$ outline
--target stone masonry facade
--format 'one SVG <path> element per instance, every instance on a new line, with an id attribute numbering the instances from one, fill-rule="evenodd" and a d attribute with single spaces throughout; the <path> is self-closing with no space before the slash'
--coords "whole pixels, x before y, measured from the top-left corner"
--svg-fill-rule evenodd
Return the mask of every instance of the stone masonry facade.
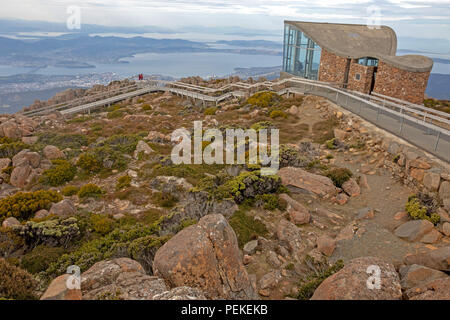
<path id="1" fill-rule="evenodd" d="M 327 51 L 323 49 L 322 51 L 321 58 L 319 73 L 319 81 L 328 82 L 332 82 L 341 84 L 345 82 L 345 75 L 347 64 L 347 58 L 340 57 Z"/>
<path id="2" fill-rule="evenodd" d="M 326 50 L 322 50 L 322 53 L 319 72 L 319 81 L 334 83 L 340 85 L 344 84 L 347 79 L 347 89 L 357 91 L 367 94 L 371 93 L 373 81 L 375 82 L 373 91 L 388 96 L 418 104 L 423 104 L 424 97 L 430 72 L 413 72 L 397 68 L 379 60 L 378 67 L 359 65 L 356 59 L 352 59 L 348 67 L 348 62 L 350 59 L 338 56 Z M 348 72 L 348 76 L 346 79 L 346 72 Z"/>
<path id="3" fill-rule="evenodd" d="M 371 66 L 366 66 L 358 64 L 356 60 L 352 60 L 352 65 L 351 63 L 350 70 L 348 80 L 348 89 L 360 92 L 367 94 L 370 94 L 373 80 L 374 76 L 375 67 Z"/>
<path id="4" fill-rule="evenodd" d="M 423 104 L 425 92 L 430 74 L 430 72 L 411 72 L 394 67 L 380 60 L 376 79 L 375 86 L 373 91 L 384 95 L 404 100 L 417 104 Z"/>

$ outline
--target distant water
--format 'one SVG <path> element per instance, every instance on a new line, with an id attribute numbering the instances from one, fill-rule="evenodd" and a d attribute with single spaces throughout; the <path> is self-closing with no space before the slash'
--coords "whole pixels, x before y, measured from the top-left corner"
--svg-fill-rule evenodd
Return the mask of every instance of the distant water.
<path id="1" fill-rule="evenodd" d="M 48 75 L 76 75 L 98 73 L 113 72 L 125 77 L 141 73 L 148 74 L 161 74 L 176 77 L 181 77 L 197 75 L 202 77 L 213 76 L 224 76 L 233 72 L 236 67 L 270 67 L 282 64 L 282 57 L 270 55 L 253 55 L 226 53 L 168 53 L 164 54 L 154 53 L 146 53 L 144 54 L 138 54 L 132 57 L 120 60 L 128 63 L 104 64 L 89 63 L 95 65 L 95 68 L 70 68 L 50 67 L 38 69 L 24 68 L 5 66 L 0 66 L 0 76 L 7 76 L 22 73 L 32 73 Z"/>

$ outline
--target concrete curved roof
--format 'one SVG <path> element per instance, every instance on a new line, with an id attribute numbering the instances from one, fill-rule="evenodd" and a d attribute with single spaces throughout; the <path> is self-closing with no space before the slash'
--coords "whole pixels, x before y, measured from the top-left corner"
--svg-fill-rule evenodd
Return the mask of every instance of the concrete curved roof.
<path id="1" fill-rule="evenodd" d="M 397 68 L 413 72 L 426 72 L 432 70 L 433 62 L 430 58 L 416 55 L 396 56 L 397 46 L 397 38 L 393 29 L 387 26 L 382 26 L 378 29 L 369 29 L 366 25 L 322 23 L 294 21 L 285 21 L 285 23 L 293 26 L 299 29 L 307 35 L 322 48 L 330 52 L 339 56 L 354 59 L 366 57 L 373 57 L 392 65 Z"/>

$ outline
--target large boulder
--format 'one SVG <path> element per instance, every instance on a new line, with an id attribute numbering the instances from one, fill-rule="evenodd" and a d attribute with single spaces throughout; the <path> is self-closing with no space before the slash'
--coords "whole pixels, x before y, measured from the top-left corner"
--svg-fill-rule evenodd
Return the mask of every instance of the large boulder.
<path id="1" fill-rule="evenodd" d="M 82 274 L 81 287 L 83 298 L 87 300 L 108 299 L 135 300 L 151 300 L 155 295 L 163 293 L 168 290 L 163 280 L 156 277 L 147 275 L 141 265 L 137 262 L 128 258 L 119 258 L 117 259 L 98 262 Z"/>
<path id="2" fill-rule="evenodd" d="M 72 216 L 76 214 L 77 210 L 72 201 L 68 200 L 69 199 L 65 199 L 61 201 L 52 205 L 50 209 L 49 213 L 60 217 L 67 217 Z"/>
<path id="3" fill-rule="evenodd" d="M 66 157 L 65 155 L 58 147 L 50 145 L 48 145 L 44 147 L 43 152 L 44 156 L 48 159 L 51 160 L 64 158 Z"/>
<path id="4" fill-rule="evenodd" d="M 24 149 L 15 155 L 12 159 L 13 166 L 16 167 L 29 165 L 33 168 L 38 168 L 40 165 L 41 160 L 41 156 L 36 152 L 31 151 L 27 149 Z"/>
<path id="5" fill-rule="evenodd" d="M 446 278 L 440 278 L 429 282 L 423 285 L 418 286 L 410 289 L 405 292 L 406 297 L 411 300 L 450 300 L 450 277 L 447 276 Z"/>
<path id="6" fill-rule="evenodd" d="M 423 253 L 414 254 L 410 255 L 407 255 L 404 259 L 405 264 L 409 265 L 414 264 L 422 265 L 434 269 L 444 271 L 450 271 L 450 246 L 445 246 L 447 247 L 443 247 Z"/>
<path id="7" fill-rule="evenodd" d="M 11 163 L 11 159 L 7 158 L 0 158 L 0 171 L 8 167 Z"/>
<path id="8" fill-rule="evenodd" d="M 217 214 L 211 214 L 202 218 L 197 224 L 184 229 L 163 245 L 156 253 L 153 264 L 154 274 L 167 280 L 172 287 L 183 286 L 190 286 L 202 289 L 208 298 L 219 299 L 257 299 L 258 297 L 252 285 L 246 270 L 243 265 L 235 233 L 224 217 Z"/>
<path id="9" fill-rule="evenodd" d="M 0 135 L 8 138 L 15 139 L 20 138 L 22 137 L 22 133 L 18 125 L 15 121 L 11 120 L 5 122 L 0 125 Z"/>
<path id="10" fill-rule="evenodd" d="M 143 153 L 144 155 L 148 155 L 152 153 L 154 153 L 154 151 L 147 143 L 142 140 L 140 140 L 137 145 L 134 154 L 134 158 L 138 160 L 139 154 Z"/>
<path id="11" fill-rule="evenodd" d="M 355 179 L 352 178 L 342 184 L 342 188 L 346 194 L 347 193 L 350 197 L 356 197 L 360 195 L 361 193 L 361 192 L 360 188 Z"/>
<path id="12" fill-rule="evenodd" d="M 9 217 L 3 221 L 2 226 L 4 228 L 13 228 L 15 226 L 20 226 L 20 222 L 14 217 Z"/>
<path id="13" fill-rule="evenodd" d="M 421 240 L 425 235 L 431 232 L 434 228 L 433 224 L 426 220 L 412 220 L 414 221 L 409 221 L 405 223 L 398 227 L 395 231 L 396 236 L 405 240 L 413 242 Z"/>
<path id="14" fill-rule="evenodd" d="M 277 174 L 281 177 L 282 184 L 286 186 L 293 192 L 314 194 L 322 197 L 327 196 L 333 196 L 337 194 L 337 189 L 329 178 L 324 176 L 313 174 L 299 168 L 290 167 L 286 167 L 279 170 Z"/>
<path id="15" fill-rule="evenodd" d="M 68 279 L 70 282 L 70 274 L 64 274 L 54 279 L 50 284 L 45 293 L 41 296 L 40 300 L 82 300 L 82 294 L 80 289 L 73 288 L 69 289 L 67 285 Z"/>
<path id="16" fill-rule="evenodd" d="M 293 199 L 286 194 L 281 194 L 280 197 L 281 199 L 285 200 L 288 205 L 287 210 L 290 216 L 291 221 L 296 225 L 301 224 L 306 224 L 310 222 L 311 215 L 310 214 L 307 208 L 297 201 Z"/>
<path id="17" fill-rule="evenodd" d="M 399 277 L 393 265 L 378 258 L 370 257 L 364 257 L 351 260 L 345 267 L 336 273 L 324 280 L 321 284 L 315 291 L 312 300 L 401 300 L 402 296 L 400 281 Z M 380 268 L 380 278 L 381 280 L 379 289 L 368 285 L 368 281 L 373 274 L 370 269 L 371 266 Z"/>
<path id="18" fill-rule="evenodd" d="M 33 176 L 32 172 L 34 171 L 30 165 L 25 165 L 23 166 L 15 167 L 12 172 L 10 178 L 10 184 L 14 186 L 19 188 L 23 188 L 28 185 L 31 181 L 30 177 Z"/>
<path id="19" fill-rule="evenodd" d="M 440 278 L 444 278 L 448 277 L 446 273 L 436 270 L 427 267 L 413 264 L 413 265 L 404 267 L 400 269 L 401 283 L 403 289 L 408 289 L 426 284 L 427 283 Z"/>
<path id="20" fill-rule="evenodd" d="M 439 194 L 440 198 L 444 201 L 446 199 L 450 199 L 450 181 L 446 181 L 442 182 L 440 187 L 439 190 Z"/>
<path id="21" fill-rule="evenodd" d="M 278 224 L 276 232 L 276 235 L 279 240 L 281 245 L 289 250 L 292 255 L 296 258 L 299 258 L 300 254 L 306 249 L 307 245 L 302 239 L 301 231 L 297 226 L 290 222 L 284 219 L 282 219 Z"/>

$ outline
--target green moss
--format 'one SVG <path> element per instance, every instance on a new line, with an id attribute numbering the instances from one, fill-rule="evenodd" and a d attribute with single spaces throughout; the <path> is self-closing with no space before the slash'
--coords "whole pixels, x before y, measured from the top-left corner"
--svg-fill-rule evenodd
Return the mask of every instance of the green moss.
<path id="1" fill-rule="evenodd" d="M 103 190 L 101 188 L 94 184 L 90 183 L 91 184 L 87 184 L 81 187 L 78 193 L 78 197 L 80 198 L 93 197 L 99 197 L 103 194 Z"/>
<path id="2" fill-rule="evenodd" d="M 26 300 L 33 300 L 37 298 L 34 292 L 37 288 L 37 283 L 35 279 L 28 272 L 10 264 L 4 259 L 0 258 L 0 297 L 5 299 Z"/>
<path id="3" fill-rule="evenodd" d="M 43 172 L 43 174 L 41 178 L 41 182 L 53 186 L 58 186 L 70 181 L 75 177 L 76 171 L 76 167 L 72 165 L 69 161 L 60 159 L 52 161 L 53 167 Z"/>
<path id="4" fill-rule="evenodd" d="M 414 195 L 409 197 L 408 201 L 405 207 L 405 209 L 408 215 L 414 220 L 427 220 L 431 222 L 436 225 L 440 222 L 440 217 L 438 214 L 429 212 L 428 208 L 425 205 L 424 206 L 416 195 Z"/>
<path id="5" fill-rule="evenodd" d="M 62 196 L 56 191 L 51 191 L 39 190 L 39 191 L 24 193 L 26 192 L 19 192 L 13 195 L 0 200 L 0 222 L 9 217 L 14 217 L 20 220 L 27 220 L 32 217 L 34 213 L 42 209 L 49 209 L 51 204 L 62 200 Z"/>
<path id="6" fill-rule="evenodd" d="M 268 232 L 266 227 L 261 221 L 257 220 L 250 216 L 242 209 L 236 211 L 230 219 L 229 222 L 231 226 L 235 232 L 238 240 L 239 247 L 241 248 L 248 242 L 255 239 L 259 236 L 265 237 Z"/>
<path id="7" fill-rule="evenodd" d="M 326 176 L 332 180 L 335 185 L 336 186 L 340 188 L 347 181 L 353 176 L 352 172 L 349 169 L 345 168 L 336 168 L 329 170 L 326 174 Z"/>
<path id="8" fill-rule="evenodd" d="M 116 190 L 120 190 L 124 188 L 129 187 L 131 186 L 131 182 L 132 180 L 130 176 L 126 175 L 121 177 L 120 177 L 117 182 L 116 186 Z"/>
<path id="9" fill-rule="evenodd" d="M 266 108 L 272 106 L 281 100 L 280 96 L 273 92 L 266 91 L 264 92 L 259 92 L 253 95 L 247 100 L 247 104 L 249 104 L 260 107 Z"/>

